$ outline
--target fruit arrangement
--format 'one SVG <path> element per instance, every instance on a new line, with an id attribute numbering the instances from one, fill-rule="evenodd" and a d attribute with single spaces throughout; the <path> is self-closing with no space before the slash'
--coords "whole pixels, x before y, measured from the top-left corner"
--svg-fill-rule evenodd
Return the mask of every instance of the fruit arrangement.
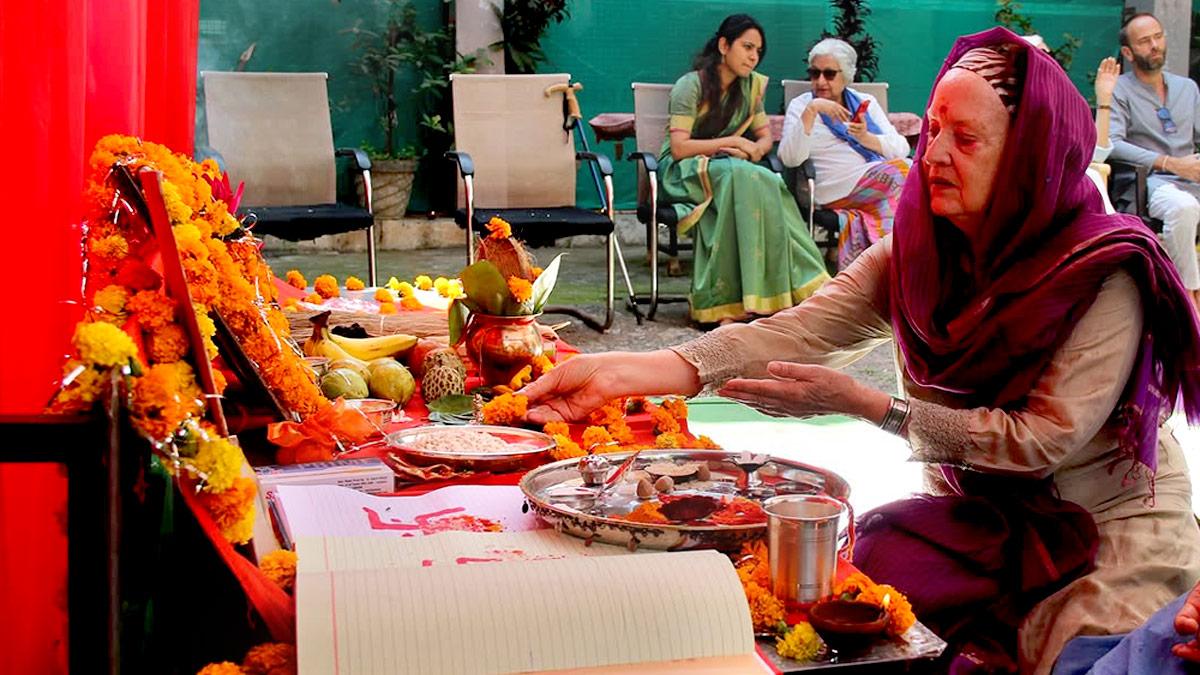
<path id="1" fill-rule="evenodd" d="M 329 358 L 327 372 L 320 377 L 319 383 L 323 394 L 329 398 L 357 399 L 371 397 L 388 399 L 404 406 L 412 396 L 415 389 L 415 380 L 407 368 L 397 360 L 414 348 L 418 341 L 416 336 L 401 334 L 375 337 L 353 338 L 332 332 L 328 327 L 329 311 L 313 316 L 313 333 L 303 345 L 304 355 Z"/>

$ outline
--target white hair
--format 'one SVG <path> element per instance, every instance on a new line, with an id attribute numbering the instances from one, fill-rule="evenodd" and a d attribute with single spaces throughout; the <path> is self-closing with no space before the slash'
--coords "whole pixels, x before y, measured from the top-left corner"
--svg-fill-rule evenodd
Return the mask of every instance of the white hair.
<path id="1" fill-rule="evenodd" d="M 825 38 L 817 43 L 810 51 L 808 57 L 810 67 L 817 56 L 826 56 L 834 58 L 839 64 L 841 70 L 845 76 L 847 82 L 852 82 L 856 73 L 857 55 L 856 51 L 849 43 L 837 38 Z"/>

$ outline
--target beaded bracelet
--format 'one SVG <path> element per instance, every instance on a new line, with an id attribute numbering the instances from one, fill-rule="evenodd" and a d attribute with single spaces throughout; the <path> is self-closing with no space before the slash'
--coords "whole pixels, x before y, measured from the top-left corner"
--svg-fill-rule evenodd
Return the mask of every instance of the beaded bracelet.
<path id="1" fill-rule="evenodd" d="M 908 419 L 910 411 L 910 407 L 907 400 L 897 397 L 892 397 L 889 406 L 879 427 L 884 431 L 894 434 L 899 435 L 903 429 Z"/>

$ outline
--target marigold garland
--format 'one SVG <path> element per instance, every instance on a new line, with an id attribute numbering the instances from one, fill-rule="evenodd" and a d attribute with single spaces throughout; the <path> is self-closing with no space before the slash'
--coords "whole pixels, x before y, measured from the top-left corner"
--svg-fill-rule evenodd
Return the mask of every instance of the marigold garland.
<path id="1" fill-rule="evenodd" d="M 281 549 L 265 554 L 259 563 L 259 567 L 268 578 L 286 591 L 290 591 L 294 584 L 297 562 L 297 555 L 292 551 Z"/>
<path id="2" fill-rule="evenodd" d="M 916 621 L 910 602 L 901 592 L 889 585 L 876 583 L 860 572 L 854 572 L 834 586 L 834 596 L 873 604 L 885 609 L 888 618 L 887 631 L 889 635 L 898 636 L 906 632 Z"/>
<path id="3" fill-rule="evenodd" d="M 96 293 L 93 299 L 93 304 L 97 307 L 105 312 L 115 315 L 120 315 L 124 313 L 126 305 L 129 299 L 129 293 L 125 288 L 119 285 L 113 284 L 102 289 Z"/>
<path id="4" fill-rule="evenodd" d="M 489 425 L 510 426 L 523 420 L 527 412 L 528 400 L 526 396 L 508 393 L 504 393 L 494 398 L 483 406 L 480 413 L 482 422 Z"/>
<path id="5" fill-rule="evenodd" d="M 132 339 L 121 329 L 107 323 L 80 323 L 76 328 L 72 342 L 81 359 L 84 363 L 94 367 L 113 367 L 127 365 L 138 357 L 138 350 Z"/>
<path id="6" fill-rule="evenodd" d="M 201 670 L 197 671 L 197 675 L 245 675 L 245 671 L 236 663 L 225 661 L 226 662 L 215 663 L 204 666 Z"/>
<path id="7" fill-rule="evenodd" d="M 241 668 L 248 675 L 293 675 L 297 672 L 296 651 L 293 645 L 285 643 L 264 643 L 251 648 L 244 657 Z"/>
<path id="8" fill-rule="evenodd" d="M 173 322 L 175 305 L 173 300 L 162 294 L 151 290 L 144 290 L 136 293 L 128 301 L 125 307 L 128 312 L 134 315 L 141 327 L 145 330 L 153 331 Z"/>
<path id="9" fill-rule="evenodd" d="M 245 477 L 237 477 L 230 488 L 218 493 L 205 492 L 196 496 L 212 517 L 224 537 L 233 544 L 242 544 L 248 542 L 253 534 L 254 511 L 253 504 L 257 489 L 253 479 Z"/>
<path id="10" fill-rule="evenodd" d="M 174 324 L 169 324 L 160 327 L 146 335 L 146 348 L 149 359 L 154 363 L 171 363 L 182 360 L 187 354 L 189 345 L 188 336 L 182 327 Z"/>

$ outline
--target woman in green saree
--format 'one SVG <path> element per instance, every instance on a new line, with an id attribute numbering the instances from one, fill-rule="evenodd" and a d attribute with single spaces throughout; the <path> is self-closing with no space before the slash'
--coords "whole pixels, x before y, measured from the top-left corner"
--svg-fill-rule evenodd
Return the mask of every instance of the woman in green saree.
<path id="1" fill-rule="evenodd" d="M 690 301 L 692 319 L 702 323 L 720 323 L 773 313 L 800 303 L 829 279 L 824 264 L 793 199 L 780 176 L 756 163 L 772 150 L 772 137 L 763 104 L 768 78 L 753 71 L 766 51 L 765 34 L 756 20 L 746 14 L 729 15 L 693 62 L 694 70 L 681 77 L 671 89 L 668 136 L 659 155 L 661 195 L 676 208 L 680 234 L 692 233 L 696 247 Z"/>

